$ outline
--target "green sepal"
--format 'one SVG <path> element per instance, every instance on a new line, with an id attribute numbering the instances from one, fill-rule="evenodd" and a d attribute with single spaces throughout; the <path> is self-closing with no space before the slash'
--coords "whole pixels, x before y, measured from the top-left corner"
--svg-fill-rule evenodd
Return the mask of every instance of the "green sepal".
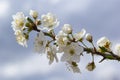
<path id="1" fill-rule="evenodd" d="M 27 39 L 29 39 L 29 34 L 25 33 L 24 32 L 25 39 L 29 40 Z"/>
<path id="2" fill-rule="evenodd" d="M 27 16 L 27 21 L 31 23 L 34 23 L 32 19 L 28 17 Z"/>
<path id="3" fill-rule="evenodd" d="M 78 66 L 76 62 L 72 62 L 72 64 L 74 67 Z"/>
<path id="4" fill-rule="evenodd" d="M 30 27 L 31 25 L 31 23 L 27 22 L 25 24 L 26 27 Z"/>

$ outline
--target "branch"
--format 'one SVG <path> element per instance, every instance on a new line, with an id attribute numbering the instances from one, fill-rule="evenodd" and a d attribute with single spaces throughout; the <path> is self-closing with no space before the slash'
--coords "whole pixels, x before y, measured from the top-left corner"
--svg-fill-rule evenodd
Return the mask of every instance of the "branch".
<path id="1" fill-rule="evenodd" d="M 108 52 L 111 54 L 105 53 L 103 53 L 96 51 L 95 52 L 93 48 L 84 48 L 84 52 L 85 51 L 88 53 L 92 53 L 94 55 L 98 55 L 103 57 L 104 59 L 105 61 L 105 59 L 114 60 L 120 61 L 120 57 L 116 55 L 112 52 Z"/>
<path id="2" fill-rule="evenodd" d="M 50 64 L 56 59 L 57 61 L 57 53 L 61 53 L 64 52 L 64 53 L 61 58 L 61 61 L 67 62 L 69 66 L 72 70 L 74 72 L 80 72 L 80 70 L 78 67 L 77 63 L 79 63 L 80 59 L 80 55 L 83 55 L 83 53 L 90 53 L 92 57 L 92 62 L 89 63 L 86 68 L 90 71 L 94 70 L 94 69 L 96 66 L 94 62 L 94 55 L 102 56 L 102 58 L 99 63 L 107 59 L 109 60 L 113 60 L 120 61 L 120 44 L 118 44 L 115 48 L 115 50 L 117 54 L 115 54 L 111 48 L 111 42 L 108 38 L 104 37 L 102 37 L 97 41 L 97 45 L 95 45 L 93 43 L 93 36 L 89 33 L 86 34 L 86 30 L 84 29 L 77 33 L 72 33 L 74 32 L 71 25 L 69 24 L 64 24 L 62 28 L 57 34 L 57 36 L 54 32 L 54 28 L 55 28 L 58 26 L 59 22 L 55 16 L 53 14 L 49 13 L 45 15 L 41 16 L 41 19 L 38 19 L 38 13 L 35 11 L 30 11 L 30 16 L 33 18 L 26 17 L 28 18 L 25 18 L 23 13 L 19 12 L 15 15 L 13 15 L 17 18 L 13 18 L 12 25 L 13 29 L 15 32 L 16 39 L 19 44 L 27 47 L 27 42 L 29 38 L 29 33 L 32 31 L 41 32 L 45 35 L 40 35 L 40 37 L 37 36 L 34 43 L 36 51 L 36 52 L 40 53 L 46 53 Z M 86 45 L 83 40 L 84 40 L 85 37 L 86 41 L 90 43 L 92 47 L 90 49 L 89 45 Z M 38 29 L 38 26 L 42 26 L 43 29 Z M 99 49 L 96 49 L 96 46 L 99 48 Z M 78 54 L 78 52 L 80 53 L 82 54 Z M 46 31 L 44 30 L 45 28 L 46 30 Z M 26 19 L 28 20 L 23 20 Z M 45 38 L 48 37 L 50 38 Z M 43 49 L 43 52 L 42 51 Z"/>

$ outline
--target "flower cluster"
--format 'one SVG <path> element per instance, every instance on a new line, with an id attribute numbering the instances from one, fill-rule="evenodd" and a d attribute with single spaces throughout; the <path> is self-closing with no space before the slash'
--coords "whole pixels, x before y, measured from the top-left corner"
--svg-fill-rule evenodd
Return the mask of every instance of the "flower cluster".
<path id="1" fill-rule="evenodd" d="M 26 37 L 24 33 L 25 25 L 24 26 L 25 17 L 23 13 L 22 12 L 18 12 L 18 13 L 15 14 L 17 15 L 13 15 L 12 27 L 15 33 L 14 34 L 16 35 L 16 39 L 19 44 L 23 46 L 27 47 L 27 41 Z"/>
<path id="2" fill-rule="evenodd" d="M 73 33 L 72 25 L 68 24 L 64 24 L 61 29 L 58 33 L 55 33 L 54 29 L 59 26 L 59 21 L 56 16 L 51 13 L 44 14 L 39 18 L 38 14 L 39 14 L 38 12 L 34 10 L 30 10 L 30 14 L 29 12 L 30 17 L 24 15 L 23 12 L 19 12 L 14 15 L 13 16 L 12 27 L 14 31 L 15 36 L 18 43 L 19 44 L 23 46 L 27 47 L 27 42 L 29 39 L 29 34 L 31 31 L 35 31 L 37 32 L 37 36 L 35 37 L 34 46 L 34 51 L 40 54 L 46 54 L 49 61 L 49 64 L 51 64 L 55 61 L 57 62 L 59 61 L 58 56 L 59 58 L 58 54 L 62 54 L 62 55 L 59 60 L 66 63 L 69 70 L 74 72 L 75 73 L 80 73 L 80 68 L 79 70 L 78 64 L 80 61 L 80 56 L 81 58 L 84 54 L 84 52 L 88 53 L 88 54 L 90 53 L 92 57 L 92 62 L 89 62 L 85 69 L 88 69 L 90 71 L 94 70 L 96 66 L 94 60 L 94 55 L 99 55 L 103 57 L 103 59 L 99 62 L 101 62 L 106 59 L 115 60 L 116 60 L 120 61 L 120 44 L 117 44 L 115 47 L 115 55 L 111 47 L 111 42 L 108 38 L 104 37 L 101 37 L 97 42 L 96 41 L 97 45 L 96 47 L 93 42 L 93 37 L 90 33 L 86 33 L 86 31 L 85 29 L 81 29 L 81 31 L 76 33 Z M 91 47 L 87 46 L 84 41 L 85 40 L 93 46 Z"/>

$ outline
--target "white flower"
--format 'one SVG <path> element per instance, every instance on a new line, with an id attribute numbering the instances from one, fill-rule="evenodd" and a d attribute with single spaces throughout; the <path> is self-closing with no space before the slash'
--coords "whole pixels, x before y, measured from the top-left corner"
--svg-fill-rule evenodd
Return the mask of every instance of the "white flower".
<path id="1" fill-rule="evenodd" d="M 24 29 L 24 25 L 25 17 L 23 13 L 24 12 L 19 12 L 12 16 L 13 18 L 13 19 L 12 23 L 11 23 L 14 31 L 19 30 L 23 30 Z"/>
<path id="2" fill-rule="evenodd" d="M 69 24 L 64 24 L 63 28 L 62 26 L 62 31 L 67 34 L 73 33 L 72 32 L 72 26 Z"/>
<path id="3" fill-rule="evenodd" d="M 87 30 L 83 29 L 78 33 L 74 34 L 74 39 L 75 37 L 76 41 L 82 41 L 86 32 L 86 31 Z"/>
<path id="4" fill-rule="evenodd" d="M 58 59 L 56 54 L 57 52 L 57 48 L 54 44 L 53 46 L 49 45 L 50 46 L 46 47 L 47 58 L 49 59 L 49 64 L 52 64 L 55 58 L 56 62 L 58 62 Z"/>
<path id="5" fill-rule="evenodd" d="M 29 15 L 36 19 L 38 16 L 38 12 L 34 10 L 30 10 L 30 11 Z"/>
<path id="6" fill-rule="evenodd" d="M 77 63 L 70 61 L 68 61 L 67 64 L 67 66 L 69 70 L 74 72 L 75 73 L 80 73 L 80 70 L 77 64 Z"/>
<path id="7" fill-rule="evenodd" d="M 120 56 L 120 44 L 116 44 L 115 47 L 115 51 L 118 56 Z"/>
<path id="8" fill-rule="evenodd" d="M 45 53 L 46 43 L 47 45 L 47 40 L 46 40 L 44 35 L 42 31 L 41 30 L 35 39 L 34 45 L 35 51 L 35 52 L 42 53 L 40 54 Z"/>
<path id="9" fill-rule="evenodd" d="M 66 35 L 63 31 L 59 31 L 59 32 L 55 37 L 56 41 L 54 42 L 56 42 L 58 46 L 66 46 L 68 44 L 69 40 L 67 37 L 67 33 Z"/>
<path id="10" fill-rule="evenodd" d="M 41 18 L 42 23 L 43 27 L 43 29 L 45 29 L 49 31 L 52 30 L 59 25 L 59 23 L 56 17 L 54 17 L 56 16 L 51 13 L 47 13 L 46 15 L 42 15 Z"/>
<path id="11" fill-rule="evenodd" d="M 24 34 L 19 30 L 17 30 L 16 32 L 15 30 L 16 39 L 18 43 L 19 44 L 23 46 L 24 48 L 24 46 L 27 47 L 27 39 L 26 39 Z"/>
<path id="12" fill-rule="evenodd" d="M 109 39 L 105 37 L 101 37 L 97 42 L 97 46 L 107 48 L 105 49 L 109 49 L 111 45 L 111 43 Z"/>
<path id="13" fill-rule="evenodd" d="M 67 35 L 68 34 L 64 33 L 61 29 L 56 36 L 62 36 L 66 37 Z"/>
<path id="14" fill-rule="evenodd" d="M 61 58 L 61 61 L 70 61 L 79 62 L 80 60 L 80 55 L 83 51 L 83 47 L 78 44 L 79 43 L 73 43 L 72 41 L 72 43 L 68 45 L 65 47 L 63 47 L 63 51 L 64 53 Z"/>
<path id="15" fill-rule="evenodd" d="M 55 43 L 56 42 L 58 46 L 66 46 L 68 44 L 69 40 L 67 37 L 62 36 L 57 36 L 56 39 Z"/>
<path id="16" fill-rule="evenodd" d="M 85 37 L 87 41 L 92 42 L 92 35 L 89 33 L 87 33 Z"/>

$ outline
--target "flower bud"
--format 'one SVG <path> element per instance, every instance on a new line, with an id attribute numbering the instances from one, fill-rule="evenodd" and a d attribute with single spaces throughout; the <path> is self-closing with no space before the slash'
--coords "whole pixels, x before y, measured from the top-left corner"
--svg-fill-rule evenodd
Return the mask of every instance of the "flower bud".
<path id="1" fill-rule="evenodd" d="M 93 41 L 92 36 L 90 33 L 87 33 L 85 37 L 87 41 L 92 42 Z"/>
<path id="2" fill-rule="evenodd" d="M 86 67 L 87 70 L 89 71 L 93 71 L 96 67 L 95 63 L 93 62 L 89 63 L 88 64 Z"/>
<path id="3" fill-rule="evenodd" d="M 72 32 L 72 26 L 69 24 L 64 24 L 63 28 L 62 26 L 62 31 L 67 34 L 71 34 Z"/>
<path id="4" fill-rule="evenodd" d="M 38 16 L 38 12 L 34 10 L 30 10 L 30 11 L 29 15 L 33 17 L 35 20 Z"/>

